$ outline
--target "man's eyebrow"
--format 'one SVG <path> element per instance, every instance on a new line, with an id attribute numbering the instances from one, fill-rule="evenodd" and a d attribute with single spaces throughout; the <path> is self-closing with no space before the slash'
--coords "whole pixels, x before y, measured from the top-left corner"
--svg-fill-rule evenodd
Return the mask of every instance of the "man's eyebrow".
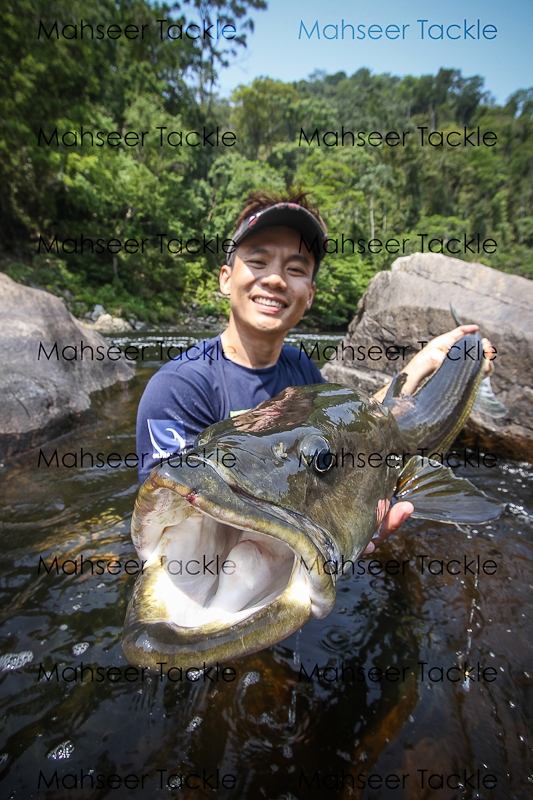
<path id="1" fill-rule="evenodd" d="M 303 264 L 311 264 L 309 257 L 303 254 L 296 252 L 290 255 L 289 255 L 287 260 L 295 261 L 295 260 L 300 262 Z M 263 254 L 267 255 L 271 252 L 272 248 L 265 247 L 261 246 L 252 247 L 248 253 L 248 256 Z"/>
<path id="2" fill-rule="evenodd" d="M 313 271 L 315 263 L 311 258 L 310 255 L 306 255 L 299 253 L 294 253 L 289 256 L 286 263 L 290 262 L 294 263 L 295 262 L 305 267 L 309 267 L 309 271 Z"/>
<path id="3" fill-rule="evenodd" d="M 267 254 L 269 253 L 269 249 L 265 247 L 258 246 L 256 247 L 252 247 L 249 251 L 249 255 L 262 254 Z"/>

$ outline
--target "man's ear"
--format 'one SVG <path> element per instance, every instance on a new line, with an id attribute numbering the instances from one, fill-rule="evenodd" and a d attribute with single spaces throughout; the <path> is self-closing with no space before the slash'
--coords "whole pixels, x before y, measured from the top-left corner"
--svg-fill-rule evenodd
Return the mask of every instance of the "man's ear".
<path id="1" fill-rule="evenodd" d="M 219 287 L 222 294 L 229 297 L 231 290 L 231 283 L 232 267 L 226 264 L 221 266 L 219 274 Z"/>
<path id="2" fill-rule="evenodd" d="M 313 282 L 310 291 L 310 293 L 308 301 L 306 305 L 306 309 L 309 310 L 311 307 L 313 303 L 316 291 L 316 284 L 314 280 Z"/>

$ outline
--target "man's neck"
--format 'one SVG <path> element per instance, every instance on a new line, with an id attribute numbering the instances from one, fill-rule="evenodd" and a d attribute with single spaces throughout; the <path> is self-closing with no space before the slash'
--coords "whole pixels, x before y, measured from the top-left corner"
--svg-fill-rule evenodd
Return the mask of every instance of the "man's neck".
<path id="1" fill-rule="evenodd" d="M 264 368 L 272 366 L 278 361 L 283 345 L 285 333 L 276 334 L 246 330 L 241 330 L 231 317 L 228 326 L 221 335 L 221 341 L 225 356 L 230 360 L 238 364 L 251 368 Z"/>

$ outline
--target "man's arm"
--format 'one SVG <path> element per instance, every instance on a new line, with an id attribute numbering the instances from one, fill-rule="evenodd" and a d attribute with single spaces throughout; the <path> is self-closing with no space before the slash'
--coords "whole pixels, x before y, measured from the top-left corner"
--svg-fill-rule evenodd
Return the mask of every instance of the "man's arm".
<path id="1" fill-rule="evenodd" d="M 213 414 L 213 405 L 206 378 L 195 369 L 195 361 L 181 365 L 176 371 L 161 369 L 150 380 L 145 389 L 138 407 L 136 431 L 136 445 L 139 467 L 139 481 L 144 481 L 153 467 L 171 455 L 193 444 L 197 435 L 203 430 L 217 420 Z"/>

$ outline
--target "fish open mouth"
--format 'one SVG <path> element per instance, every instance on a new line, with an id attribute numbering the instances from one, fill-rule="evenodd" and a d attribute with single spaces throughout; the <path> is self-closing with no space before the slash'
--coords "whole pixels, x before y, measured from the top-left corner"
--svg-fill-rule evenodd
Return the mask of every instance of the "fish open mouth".
<path id="1" fill-rule="evenodd" d="M 305 568 L 300 564 L 296 553 L 285 542 L 268 535 L 226 524 L 192 508 L 185 519 L 164 529 L 154 560 L 147 562 L 160 568 L 156 588 L 157 594 L 165 603 L 169 619 L 177 626 L 187 628 L 220 628 L 233 625 L 258 612 L 279 597 L 291 582 L 295 592 L 309 596 L 310 592 Z"/>
<path id="2" fill-rule="evenodd" d="M 322 617 L 329 613 L 335 601 L 333 577 L 316 566 L 333 551 L 327 534 L 302 515 L 248 495 L 236 486 L 232 486 L 213 470 L 202 481 L 202 490 L 196 489 L 183 470 L 174 473 L 170 468 L 155 471 L 140 490 L 132 522 L 132 537 L 138 551 L 146 563 L 137 581 L 127 614 L 123 645 L 129 660 L 150 665 L 154 654 L 160 659 L 182 664 L 194 654 L 212 662 L 216 658 L 226 659 L 261 649 L 295 631 L 312 616 Z"/>

